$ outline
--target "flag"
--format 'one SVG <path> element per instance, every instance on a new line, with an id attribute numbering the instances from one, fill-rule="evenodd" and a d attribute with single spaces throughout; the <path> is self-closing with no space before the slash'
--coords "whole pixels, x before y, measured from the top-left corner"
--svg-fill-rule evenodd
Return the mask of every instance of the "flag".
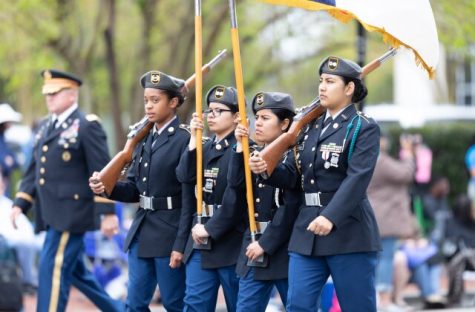
<path id="1" fill-rule="evenodd" d="M 317 11 L 322 10 L 326 11 L 335 18 L 341 22 L 346 23 L 356 18 L 364 27 L 367 31 L 374 32 L 378 32 L 382 34 L 384 42 L 395 48 L 402 46 L 413 51 L 416 64 L 422 66 L 428 73 L 431 78 L 435 76 L 435 71 L 439 57 L 439 44 L 436 26 L 431 6 L 429 0 L 312 0 L 259 0 L 257 1 L 278 5 L 283 5 Z"/>

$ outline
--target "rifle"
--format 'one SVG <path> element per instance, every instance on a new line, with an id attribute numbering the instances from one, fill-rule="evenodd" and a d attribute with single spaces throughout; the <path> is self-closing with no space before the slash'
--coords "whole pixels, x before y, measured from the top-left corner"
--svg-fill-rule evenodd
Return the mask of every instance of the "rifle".
<path id="1" fill-rule="evenodd" d="M 124 147 L 99 173 L 99 179 L 104 185 L 106 195 L 110 195 L 114 188 L 118 180 L 124 176 L 127 170 L 127 166 L 132 160 L 134 150 L 137 145 L 149 132 L 153 126 L 153 123 L 149 122 L 146 116 L 140 120 L 140 121 L 129 127 L 129 132 L 127 136 L 127 140 Z M 213 59 L 202 67 L 202 74 L 205 75 L 209 73 L 226 55 L 227 51 L 224 49 L 219 52 Z M 194 87 L 196 74 L 195 73 L 186 80 L 182 93 Z"/>
<path id="2" fill-rule="evenodd" d="M 283 155 L 287 150 L 295 145 L 298 137 L 305 126 L 312 121 L 320 117 L 326 110 L 322 105 L 321 107 L 319 96 L 308 105 L 302 108 L 293 119 L 293 122 L 290 128 L 287 132 L 282 134 L 275 140 L 261 151 L 260 156 L 267 164 L 267 171 L 260 174 L 265 178 L 269 177 L 277 165 L 280 161 Z M 393 48 L 384 54 L 363 67 L 361 77 L 362 78 L 377 68 L 391 57 L 395 55 L 397 51 Z"/>

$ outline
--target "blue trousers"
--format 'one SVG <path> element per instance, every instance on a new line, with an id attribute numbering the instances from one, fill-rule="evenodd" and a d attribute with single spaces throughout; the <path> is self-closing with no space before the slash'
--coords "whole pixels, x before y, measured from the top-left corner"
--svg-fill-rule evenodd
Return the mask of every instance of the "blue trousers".
<path id="1" fill-rule="evenodd" d="M 247 275 L 239 280 L 239 289 L 237 305 L 237 312 L 244 312 L 250 311 L 257 312 L 265 312 L 267 306 L 269 302 L 274 285 L 277 288 L 284 306 L 286 306 L 288 286 L 288 279 L 270 280 L 255 280 L 253 270 L 252 268 L 247 274 Z"/>
<path id="2" fill-rule="evenodd" d="M 127 311 L 151 311 L 148 307 L 158 284 L 160 291 L 162 302 L 166 311 L 174 311 L 178 312 L 183 310 L 183 299 L 185 292 L 185 269 L 183 265 L 175 269 L 169 268 L 170 257 L 164 257 L 146 258 L 138 257 L 138 246 L 137 239 L 134 239 L 131 244 L 128 256 L 129 275 L 128 290 L 128 295 L 126 303 Z"/>
<path id="3" fill-rule="evenodd" d="M 377 253 L 373 252 L 355 253 L 316 257 L 305 256 L 291 252 L 289 266 L 289 288 L 287 300 L 287 311 L 292 312 L 303 311 L 307 312 L 312 311 L 318 311 L 319 299 L 323 286 L 331 274 L 342 311 L 361 312 L 376 312 L 375 272 L 377 260 Z"/>
<path id="4" fill-rule="evenodd" d="M 50 228 L 47 232 L 44 245 L 40 255 L 39 272 L 39 280 L 37 310 L 38 312 L 49 311 L 65 311 L 69 295 L 71 285 L 75 286 L 83 293 L 102 311 L 123 311 L 124 307 L 120 301 L 114 300 L 107 294 L 97 281 L 92 273 L 87 270 L 84 261 L 84 253 L 83 234 L 72 234 L 68 232 L 61 232 Z"/>
<path id="5" fill-rule="evenodd" d="M 383 292 L 390 292 L 393 287 L 393 267 L 394 257 L 397 247 L 398 239 L 395 237 L 386 237 L 381 239 L 382 251 L 378 254 L 379 260 L 377 265 L 376 276 L 376 282 L 377 290 Z"/>
<path id="6" fill-rule="evenodd" d="M 228 312 L 232 312 L 236 311 L 236 307 L 239 284 L 239 280 L 235 271 L 235 265 L 214 269 L 201 269 L 201 255 L 199 250 L 194 250 L 186 266 L 186 283 L 185 306 L 183 311 L 210 312 L 214 312 L 216 308 L 217 297 L 219 286 L 222 285 Z"/>

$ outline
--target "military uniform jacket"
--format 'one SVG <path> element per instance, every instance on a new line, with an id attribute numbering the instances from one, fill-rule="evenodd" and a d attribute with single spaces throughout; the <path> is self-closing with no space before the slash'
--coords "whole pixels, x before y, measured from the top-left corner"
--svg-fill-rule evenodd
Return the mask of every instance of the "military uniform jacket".
<path id="1" fill-rule="evenodd" d="M 243 235 L 245 228 L 245 197 L 237 197 L 235 192 L 229 192 L 227 189 L 227 177 L 229 164 L 233 150 L 232 148 L 236 142 L 233 132 L 216 144 L 213 139 L 207 142 L 203 145 L 203 183 L 204 187 L 203 194 L 203 200 L 208 205 L 222 206 L 215 210 L 214 215 L 210 218 L 204 218 L 206 223 L 205 228 L 210 235 L 212 242 L 212 250 L 200 250 L 202 269 L 212 269 L 236 264 L 239 253 Z M 177 170 L 180 181 L 188 183 L 196 184 L 196 150 L 191 151 L 187 150 L 183 155 Z M 193 241 L 190 233 L 185 252 L 185 262 L 187 262 L 193 251 Z M 194 211 L 196 217 L 196 199 L 190 210 Z M 193 226 L 197 222 L 194 217 Z M 232 207 L 239 207 L 235 209 Z"/>
<path id="2" fill-rule="evenodd" d="M 26 213 L 35 198 L 37 230 L 44 230 L 50 227 L 59 231 L 68 231 L 74 233 L 81 233 L 96 229 L 94 195 L 90 189 L 88 180 L 94 171 L 100 171 L 109 161 L 109 157 L 105 132 L 99 122 L 97 116 L 93 115 L 86 116 L 76 109 L 64 122 L 55 129 L 49 132 L 51 120 L 47 119 L 40 125 L 35 141 L 32 158 L 23 179 L 15 200 L 14 204 L 20 207 Z M 114 206 L 104 205 L 99 213 L 114 213 Z"/>
<path id="3" fill-rule="evenodd" d="M 294 222 L 298 214 L 298 209 L 300 205 L 300 201 L 299 190 L 295 190 L 289 189 L 284 192 L 280 189 L 267 185 L 263 182 L 258 180 L 258 177 L 253 176 L 253 186 L 254 204 L 256 221 L 261 222 L 269 222 L 266 229 L 258 240 L 260 245 L 268 256 L 268 266 L 264 268 L 258 267 L 253 268 L 254 280 L 271 280 L 284 279 L 288 277 L 288 243 Z M 228 184 L 230 191 L 236 192 L 238 197 L 246 197 L 243 156 L 243 153 L 233 153 L 228 174 Z M 240 277 L 245 277 L 251 268 L 247 264 L 248 259 L 245 254 L 247 248 L 251 241 L 249 226 L 244 234 L 239 257 L 236 267 L 236 272 Z M 294 161 L 293 157 L 287 161 Z M 288 192 L 292 196 L 287 196 Z"/>
<path id="4" fill-rule="evenodd" d="M 138 257 L 165 257 L 170 256 L 172 250 L 183 253 L 189 230 L 187 218 L 187 210 L 181 209 L 187 200 L 194 201 L 193 190 L 192 186 L 183 185 L 177 180 L 176 169 L 181 155 L 187 147 L 190 135 L 186 130 L 180 128 L 177 117 L 158 137 L 152 148 L 152 140 L 153 128 L 134 152 L 134 159 L 126 181 L 118 182 L 111 194 L 112 199 L 124 202 L 139 202 L 140 195 L 161 199 L 164 204 L 154 211 L 138 208 L 124 244 L 124 250 L 128 250 L 133 239 L 138 239 Z M 167 197 L 171 197 L 172 209 L 166 209 Z"/>
<path id="5" fill-rule="evenodd" d="M 307 206 L 304 198 L 299 214 L 294 226 L 288 250 L 304 255 L 321 256 L 347 253 L 376 251 L 380 249 L 380 242 L 378 229 L 372 208 L 366 195 L 366 190 L 373 173 L 379 150 L 379 126 L 371 119 L 356 111 L 354 105 L 349 105 L 328 127 L 324 133 L 320 136 L 323 124 L 323 117 L 310 124 L 307 128 L 299 148 L 297 164 L 291 163 L 278 166 L 267 183 L 275 183 L 276 178 L 280 181 L 287 181 L 291 185 L 300 179 L 301 186 L 304 191 L 300 194 L 321 192 L 322 207 L 315 206 Z M 327 236 L 318 236 L 311 232 L 306 230 L 309 224 L 319 215 L 326 216 L 335 226 Z M 351 159 L 347 160 L 352 141 L 354 145 Z M 359 133 L 353 140 L 353 135 L 359 127 Z M 298 167 L 301 175 L 295 173 Z"/>

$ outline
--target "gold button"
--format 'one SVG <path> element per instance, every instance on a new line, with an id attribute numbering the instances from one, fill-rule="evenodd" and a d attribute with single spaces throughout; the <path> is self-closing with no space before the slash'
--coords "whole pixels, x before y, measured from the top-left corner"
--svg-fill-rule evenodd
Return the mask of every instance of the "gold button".
<path id="1" fill-rule="evenodd" d="M 42 163 L 45 163 L 46 161 L 46 157 L 44 156 L 42 156 L 40 160 L 41 160 Z"/>
<path id="2" fill-rule="evenodd" d="M 66 143 L 62 146 L 66 149 L 70 148 L 69 147 L 69 145 L 70 144 Z"/>
<path id="3" fill-rule="evenodd" d="M 45 172 L 45 168 L 41 167 L 40 170 L 40 174 L 44 174 Z"/>
<path id="4" fill-rule="evenodd" d="M 74 199 L 77 200 L 79 199 L 79 195 L 78 194 L 74 194 Z"/>
<path id="5" fill-rule="evenodd" d="M 145 176 L 143 179 L 144 183 L 147 179 Z"/>
<path id="6" fill-rule="evenodd" d="M 316 148 L 314 147 L 313 146 L 311 150 L 314 151 L 315 151 Z"/>
<path id="7" fill-rule="evenodd" d="M 312 178 L 310 182 L 312 184 L 314 184 L 315 182 Z"/>
<path id="8" fill-rule="evenodd" d="M 260 202 L 260 198 L 256 198 L 256 202 L 259 203 Z"/>
<path id="9" fill-rule="evenodd" d="M 263 188 L 263 184 L 261 183 L 259 183 L 258 186 L 259 188 Z"/>
<path id="10" fill-rule="evenodd" d="M 148 165 L 148 163 L 146 163 L 145 162 L 144 167 L 147 167 Z"/>
<path id="11" fill-rule="evenodd" d="M 260 215 L 257 213 L 255 213 L 254 216 L 257 217 Z"/>
<path id="12" fill-rule="evenodd" d="M 39 184 L 42 185 L 46 184 L 45 183 L 45 180 L 42 178 L 39 179 Z"/>
<path id="13" fill-rule="evenodd" d="M 48 150 L 48 146 L 47 145 L 43 145 L 42 150 L 43 152 L 47 152 Z"/>
<path id="14" fill-rule="evenodd" d="M 311 163 L 310 162 L 309 167 L 312 167 L 313 164 Z"/>

